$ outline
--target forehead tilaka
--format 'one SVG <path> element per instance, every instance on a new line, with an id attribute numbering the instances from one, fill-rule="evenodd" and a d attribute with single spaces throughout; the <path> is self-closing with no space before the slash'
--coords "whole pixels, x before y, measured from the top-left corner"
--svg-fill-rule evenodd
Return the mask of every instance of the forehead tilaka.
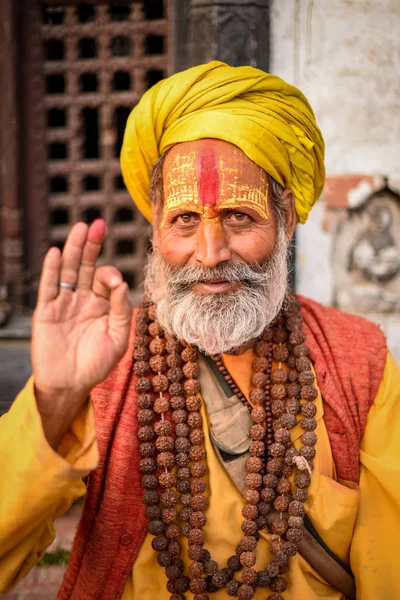
<path id="1" fill-rule="evenodd" d="M 180 209 L 189 209 L 200 213 L 207 207 L 212 207 L 216 210 L 233 209 L 238 210 L 245 207 L 255 210 L 262 218 L 267 219 L 269 215 L 268 208 L 268 179 L 264 171 L 254 163 L 236 146 L 220 140 L 207 139 L 180 144 L 172 148 L 167 155 L 163 167 L 164 195 L 164 214 Z"/>

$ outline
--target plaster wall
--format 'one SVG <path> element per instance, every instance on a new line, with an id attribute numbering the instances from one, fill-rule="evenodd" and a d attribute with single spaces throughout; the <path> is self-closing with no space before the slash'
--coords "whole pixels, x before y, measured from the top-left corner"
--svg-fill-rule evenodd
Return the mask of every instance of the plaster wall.
<path id="1" fill-rule="evenodd" d="M 389 175 L 396 175 L 399 167 L 398 157 L 400 133 L 400 105 L 399 82 L 400 56 L 400 5 L 398 0 L 272 0 L 271 13 L 271 71 L 299 87 L 310 100 L 326 142 L 326 165 L 328 174 L 361 173 L 370 173 L 382 172 Z"/>
<path id="2" fill-rule="evenodd" d="M 270 70 L 301 89 L 310 101 L 326 142 L 326 164 L 327 176 L 348 176 L 355 173 L 364 176 L 388 176 L 390 182 L 398 180 L 400 147 L 400 101 L 399 86 L 400 64 L 400 2 L 395 0 L 271 0 L 271 53 Z M 326 304 L 335 304 L 334 285 L 335 274 L 332 267 L 332 244 L 338 213 L 345 211 L 346 200 L 336 198 L 333 206 L 325 192 L 311 213 L 306 225 L 297 227 L 296 285 L 298 292 Z M 380 323 L 388 337 L 389 345 L 400 360 L 400 315 L 375 315 L 364 315 Z"/>

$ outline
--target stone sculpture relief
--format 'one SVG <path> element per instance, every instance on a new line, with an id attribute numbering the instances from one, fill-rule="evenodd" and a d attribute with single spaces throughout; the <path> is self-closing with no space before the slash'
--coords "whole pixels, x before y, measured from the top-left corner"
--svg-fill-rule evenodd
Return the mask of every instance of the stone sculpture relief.
<path id="1" fill-rule="evenodd" d="M 333 261 L 335 276 L 335 304 L 342 310 L 359 313 L 391 313 L 400 311 L 400 197 L 387 187 L 367 199 L 361 206 L 347 211 L 347 217 L 338 229 L 334 243 Z"/>
<path id="2" fill-rule="evenodd" d="M 256 3 L 248 2 L 248 0 L 217 0 L 212 2 L 208 0 L 191 0 L 188 13 L 188 61 L 191 65 L 216 59 L 235 66 L 250 64 L 268 70 L 269 50 L 269 21 L 268 0 L 260 0 Z"/>

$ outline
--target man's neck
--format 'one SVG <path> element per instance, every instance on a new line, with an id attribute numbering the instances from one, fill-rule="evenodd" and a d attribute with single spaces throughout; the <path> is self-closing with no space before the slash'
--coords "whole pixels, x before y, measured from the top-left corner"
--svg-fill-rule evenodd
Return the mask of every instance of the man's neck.
<path id="1" fill-rule="evenodd" d="M 224 353 L 225 354 L 230 355 L 234 355 L 234 356 L 243 354 L 245 352 L 253 347 L 255 342 L 254 340 L 251 340 L 242 345 L 237 348 Z"/>

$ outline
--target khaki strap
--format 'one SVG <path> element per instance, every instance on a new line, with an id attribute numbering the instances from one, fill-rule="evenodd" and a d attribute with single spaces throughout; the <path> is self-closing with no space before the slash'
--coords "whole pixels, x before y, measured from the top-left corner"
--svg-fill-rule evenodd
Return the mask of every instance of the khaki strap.
<path id="1" fill-rule="evenodd" d="M 356 587 L 354 577 L 347 572 L 317 541 L 305 527 L 304 530 L 304 535 L 302 540 L 299 545 L 299 551 L 303 558 L 332 586 L 344 594 L 348 600 L 356 600 Z"/>
<path id="2" fill-rule="evenodd" d="M 251 424 L 251 418 L 247 409 L 237 396 L 227 396 L 228 392 L 223 390 L 218 378 L 205 357 L 200 356 L 199 364 L 200 368 L 200 380 L 203 398 L 206 406 L 210 424 L 210 438 L 221 462 L 239 491 L 243 493 L 245 489 L 246 461 L 250 455 L 248 451 L 250 440 L 249 431 Z M 334 558 L 334 554 L 326 545 L 314 529 L 308 519 L 311 531 L 315 532 L 315 537 L 307 528 L 307 521 L 304 530 L 304 536 L 299 545 L 299 553 L 330 585 L 341 592 L 350 600 L 356 600 L 356 588 L 354 578 L 348 568 L 340 564 L 340 559 Z M 271 512 L 267 517 L 269 529 L 273 519 L 278 513 Z"/>
<path id="3" fill-rule="evenodd" d="M 345 567 L 335 560 L 328 551 L 324 548 L 325 544 L 321 545 L 305 526 L 303 530 L 303 538 L 299 545 L 299 553 L 310 565 L 317 572 L 332 586 L 344 594 L 348 600 L 356 600 L 356 589 L 354 577 L 349 573 Z M 281 514 L 273 510 L 267 517 L 268 527 L 271 529 L 273 519 Z"/>
<path id="4" fill-rule="evenodd" d="M 198 363 L 200 368 L 199 380 L 201 384 L 202 394 L 205 403 L 210 424 L 210 438 L 221 462 L 238 489 L 243 494 L 246 488 L 245 482 L 246 462 L 250 455 L 248 450 L 251 441 L 249 431 L 252 424 L 251 418 L 248 410 L 237 396 L 227 397 L 204 357 L 200 356 Z M 224 460 L 228 455 L 231 460 Z"/>

